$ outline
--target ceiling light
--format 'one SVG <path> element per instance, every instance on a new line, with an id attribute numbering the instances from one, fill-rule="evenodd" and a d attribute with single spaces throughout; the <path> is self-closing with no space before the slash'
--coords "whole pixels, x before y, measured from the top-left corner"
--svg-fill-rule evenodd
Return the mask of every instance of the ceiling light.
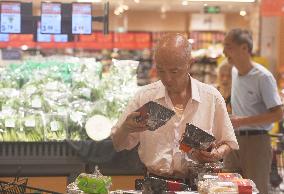
<path id="1" fill-rule="evenodd" d="M 205 2 L 203 6 L 205 7 L 208 6 L 207 2 L 206 4 Z"/>
<path id="2" fill-rule="evenodd" d="M 160 11 L 162 12 L 160 13 L 164 13 L 170 10 L 170 6 L 169 8 L 168 4 L 163 4 L 161 7 Z"/>
<path id="3" fill-rule="evenodd" d="M 252 3 L 256 1 L 257 0 L 189 0 L 187 1 L 196 2 L 233 2 L 248 3 Z"/>
<path id="4" fill-rule="evenodd" d="M 125 4 L 121 3 L 120 5 L 115 8 L 114 13 L 115 15 L 119 15 L 123 13 L 128 10 L 129 10 L 129 6 Z"/>
<path id="5" fill-rule="evenodd" d="M 187 0 L 183 0 L 182 3 L 182 5 L 187 6 L 188 5 L 188 1 Z"/>
<path id="6" fill-rule="evenodd" d="M 241 16 L 243 16 L 247 15 L 247 12 L 245 10 L 241 10 L 240 13 Z"/>
<path id="7" fill-rule="evenodd" d="M 134 0 L 135 3 L 140 3 L 140 0 Z"/>

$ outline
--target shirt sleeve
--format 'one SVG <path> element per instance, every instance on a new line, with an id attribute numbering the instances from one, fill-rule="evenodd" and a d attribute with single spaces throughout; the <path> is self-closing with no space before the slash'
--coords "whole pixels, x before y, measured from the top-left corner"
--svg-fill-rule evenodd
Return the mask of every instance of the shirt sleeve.
<path id="1" fill-rule="evenodd" d="M 227 111 L 225 102 L 223 98 L 221 97 L 216 99 L 215 110 L 214 120 L 213 129 L 213 133 L 217 141 L 216 143 L 218 144 L 225 143 L 230 146 L 231 149 L 235 149 L 235 150 L 239 149 L 238 143 L 234 132 L 233 127 L 231 122 Z"/>
<path id="2" fill-rule="evenodd" d="M 132 100 L 130 100 L 127 106 L 124 111 L 121 115 L 116 124 L 113 126 L 111 134 L 111 138 L 113 138 L 113 136 L 116 132 L 119 127 L 121 127 L 121 126 L 126 119 L 128 115 L 136 110 L 140 107 L 139 104 L 139 93 L 137 93 Z M 114 147 L 117 151 L 121 151 L 125 149 L 130 150 L 134 148 L 139 142 L 139 133 L 132 133 L 128 135 L 128 136 L 123 143 L 124 144 L 118 145 L 113 145 L 116 147 Z"/>
<path id="3" fill-rule="evenodd" d="M 276 81 L 273 76 L 274 75 L 264 75 L 260 81 L 260 87 L 261 95 L 267 109 L 274 108 L 272 107 L 278 106 L 282 104 L 281 99 L 278 92 Z"/>

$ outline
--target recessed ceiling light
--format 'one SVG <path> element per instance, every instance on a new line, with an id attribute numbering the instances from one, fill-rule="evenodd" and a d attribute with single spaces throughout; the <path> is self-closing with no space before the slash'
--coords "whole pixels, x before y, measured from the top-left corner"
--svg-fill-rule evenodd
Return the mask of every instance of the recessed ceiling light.
<path id="1" fill-rule="evenodd" d="M 188 1 L 187 0 L 183 0 L 182 3 L 182 5 L 186 6 L 187 4 L 188 6 Z"/>
<path id="2" fill-rule="evenodd" d="M 240 13 L 241 16 L 243 16 L 247 15 L 247 12 L 245 10 L 241 10 Z"/>

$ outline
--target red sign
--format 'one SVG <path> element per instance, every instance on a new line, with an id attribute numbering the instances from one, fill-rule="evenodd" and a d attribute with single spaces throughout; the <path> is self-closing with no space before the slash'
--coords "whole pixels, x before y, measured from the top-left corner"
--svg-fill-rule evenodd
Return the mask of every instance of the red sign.
<path id="1" fill-rule="evenodd" d="M 284 0 L 262 0 L 261 3 L 261 15 L 264 16 L 279 16 L 284 15 Z"/>
<path id="2" fill-rule="evenodd" d="M 135 38 L 134 33 L 115 33 L 114 36 L 114 46 L 115 48 L 128 49 L 135 49 Z"/>
<path id="3" fill-rule="evenodd" d="M 150 33 L 135 33 L 136 50 L 137 49 L 141 49 L 150 48 L 151 46 L 151 37 Z"/>
<path id="4" fill-rule="evenodd" d="M 92 42 L 96 40 L 96 38 L 95 34 L 90 34 L 92 35 L 79 35 L 79 41 L 86 42 Z"/>
<path id="5" fill-rule="evenodd" d="M 97 38 L 96 37 L 96 42 L 98 46 L 104 49 L 112 49 L 113 47 L 113 34 L 111 33 L 107 35 L 105 35 L 101 33 L 95 33 L 95 35 Z"/>

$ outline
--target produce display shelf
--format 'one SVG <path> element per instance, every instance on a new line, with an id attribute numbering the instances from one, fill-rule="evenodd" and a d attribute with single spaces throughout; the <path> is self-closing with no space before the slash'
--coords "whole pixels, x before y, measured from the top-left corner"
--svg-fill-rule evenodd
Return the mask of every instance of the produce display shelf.
<path id="1" fill-rule="evenodd" d="M 86 141 L 66 141 L 38 142 L 0 142 L 0 177 L 12 177 L 35 176 L 66 176 L 70 178 L 70 181 L 80 173 L 85 172 L 89 173 L 98 165 L 102 173 L 106 175 L 142 175 L 144 168 L 140 161 L 136 150 L 117 152 L 113 149 L 111 140 L 107 140 L 102 142 Z"/>

